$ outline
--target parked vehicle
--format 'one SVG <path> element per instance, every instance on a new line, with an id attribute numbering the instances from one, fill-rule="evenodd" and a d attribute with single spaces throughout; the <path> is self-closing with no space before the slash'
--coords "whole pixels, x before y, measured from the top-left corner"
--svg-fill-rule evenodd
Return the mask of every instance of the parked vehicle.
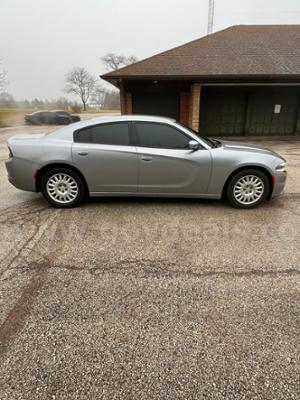
<path id="1" fill-rule="evenodd" d="M 29 114 L 25 115 L 25 120 L 26 124 L 40 125 L 41 124 L 48 124 L 67 125 L 71 123 L 80 121 L 80 117 L 76 115 L 69 114 L 68 112 L 62 111 L 38 111 L 31 114 Z"/>
<path id="2" fill-rule="evenodd" d="M 41 192 L 50 203 L 58 207 L 71 207 L 80 203 L 85 195 L 96 196 L 123 196 L 186 197 L 219 199 L 226 197 L 233 206 L 241 208 L 253 208 L 283 192 L 287 176 L 285 159 L 270 150 L 254 145 L 207 138 L 200 136 L 195 132 L 171 119 L 145 116 L 120 116 L 116 117 L 100 117 L 68 126 L 47 134 L 38 134 L 17 135 L 8 140 L 10 157 L 6 162 L 9 181 L 16 187 L 23 190 Z"/>

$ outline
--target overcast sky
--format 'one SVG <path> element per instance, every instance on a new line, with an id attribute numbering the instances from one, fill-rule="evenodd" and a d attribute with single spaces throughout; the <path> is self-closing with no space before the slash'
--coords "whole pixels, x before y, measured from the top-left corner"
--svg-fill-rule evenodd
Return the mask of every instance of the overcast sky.
<path id="1" fill-rule="evenodd" d="M 7 72 L 10 83 L 8 89 L 17 99 L 32 98 L 54 98 L 64 95 L 63 91 L 65 74 L 74 66 L 84 66 L 93 74 L 98 75 L 105 72 L 99 58 L 110 51 L 126 55 L 135 54 L 141 59 L 205 35 L 207 30 L 208 0 L 0 0 L 0 57 Z M 300 24 L 300 0 L 215 0 L 215 31 L 237 24 Z"/>

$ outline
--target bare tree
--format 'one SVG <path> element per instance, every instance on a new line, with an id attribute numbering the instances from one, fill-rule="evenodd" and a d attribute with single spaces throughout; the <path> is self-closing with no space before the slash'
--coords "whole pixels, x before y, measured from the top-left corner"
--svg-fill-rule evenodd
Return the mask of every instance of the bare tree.
<path id="1" fill-rule="evenodd" d="M 106 91 L 105 96 L 103 109 L 113 110 L 118 110 L 120 106 L 120 101 L 119 92 L 115 90 L 111 90 L 113 91 Z"/>
<path id="2" fill-rule="evenodd" d="M 7 80 L 7 72 L 3 70 L 2 69 L 1 67 L 0 72 L 0 92 L 4 91 L 5 88 L 8 83 Z M 0 61 L 0 67 L 1 65 L 1 59 Z"/>
<path id="3" fill-rule="evenodd" d="M 5 91 L 1 92 L 0 93 L 0 108 L 6 108 L 4 109 L 11 108 L 17 108 L 17 103 L 13 96 Z"/>
<path id="4" fill-rule="evenodd" d="M 74 67 L 66 76 L 66 85 L 65 92 L 73 94 L 79 96 L 82 102 L 84 111 L 86 110 L 87 103 L 95 87 L 97 79 L 92 75 L 83 67 Z"/>
<path id="5" fill-rule="evenodd" d="M 97 85 L 94 89 L 91 98 L 91 100 L 95 106 L 100 109 L 103 108 L 104 104 L 105 97 L 106 93 L 105 89 L 100 85 Z"/>
<path id="6" fill-rule="evenodd" d="M 133 55 L 127 57 L 123 55 L 119 55 L 114 53 L 109 53 L 100 58 L 102 59 L 101 60 L 107 70 L 111 71 L 112 70 L 116 70 L 120 68 L 134 63 L 138 61 L 137 57 Z"/>

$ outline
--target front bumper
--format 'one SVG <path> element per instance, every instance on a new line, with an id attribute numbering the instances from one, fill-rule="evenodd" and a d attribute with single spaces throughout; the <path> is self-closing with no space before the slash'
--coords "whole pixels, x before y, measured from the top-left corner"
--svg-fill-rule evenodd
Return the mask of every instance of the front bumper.
<path id="1" fill-rule="evenodd" d="M 273 176 L 275 181 L 273 186 L 273 190 L 272 197 L 275 197 L 280 195 L 284 193 L 287 177 L 287 172 L 280 171 L 276 171 Z"/>

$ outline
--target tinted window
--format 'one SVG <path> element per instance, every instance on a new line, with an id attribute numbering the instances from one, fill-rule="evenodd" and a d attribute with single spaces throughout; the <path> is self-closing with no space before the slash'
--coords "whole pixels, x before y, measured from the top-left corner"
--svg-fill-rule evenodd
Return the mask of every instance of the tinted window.
<path id="1" fill-rule="evenodd" d="M 76 142 L 86 143 L 90 143 L 112 145 L 130 145 L 129 130 L 127 123 L 116 123 L 112 124 L 106 124 L 95 126 L 79 131 L 77 135 Z"/>
<path id="2" fill-rule="evenodd" d="M 142 147 L 160 148 L 179 149 L 188 149 L 188 144 L 191 139 L 186 136 L 178 130 L 170 126 L 162 124 L 152 123 L 135 123 L 138 141 L 138 145 Z"/>

